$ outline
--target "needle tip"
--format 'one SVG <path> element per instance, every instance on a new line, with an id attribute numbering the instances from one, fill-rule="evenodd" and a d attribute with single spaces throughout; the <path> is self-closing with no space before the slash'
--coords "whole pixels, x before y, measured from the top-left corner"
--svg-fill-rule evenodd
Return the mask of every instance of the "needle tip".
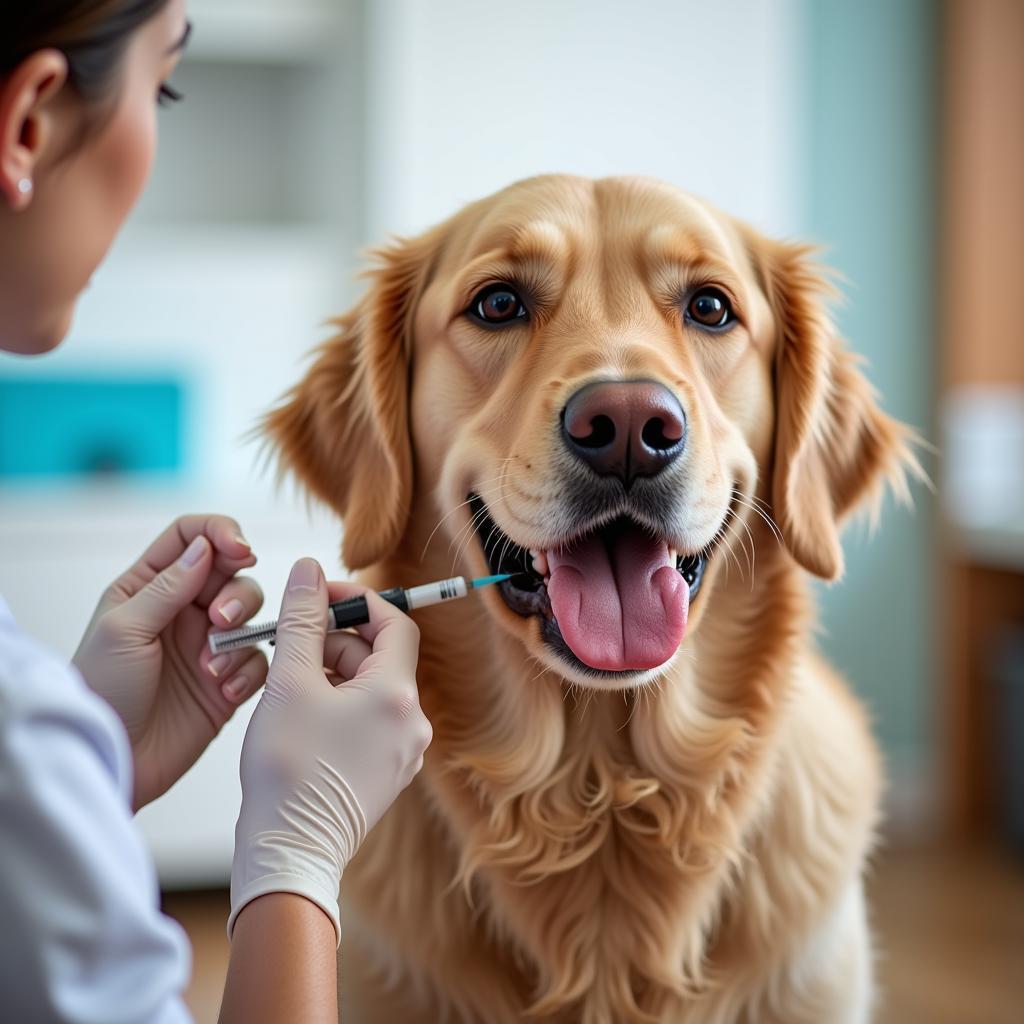
<path id="1" fill-rule="evenodd" d="M 475 579 L 470 582 L 470 587 L 475 589 L 501 582 L 505 580 L 510 579 L 512 574 L 499 574 Z"/>

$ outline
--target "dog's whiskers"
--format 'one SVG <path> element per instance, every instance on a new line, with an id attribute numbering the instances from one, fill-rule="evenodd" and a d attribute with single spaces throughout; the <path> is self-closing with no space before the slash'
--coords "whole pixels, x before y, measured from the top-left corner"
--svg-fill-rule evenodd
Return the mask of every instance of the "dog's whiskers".
<path id="1" fill-rule="evenodd" d="M 628 726 L 636 710 L 639 700 L 644 698 L 644 691 L 646 687 L 639 687 L 632 690 L 623 690 L 623 700 L 624 704 L 628 709 L 628 713 L 624 722 L 616 732 L 624 731 Z M 634 697 L 630 704 L 630 696 Z"/>
<path id="2" fill-rule="evenodd" d="M 420 562 L 426 557 L 427 549 L 441 527 L 447 519 L 449 519 L 472 502 L 472 498 L 467 498 L 466 501 L 462 502 L 449 512 L 447 512 L 438 520 L 437 524 L 431 531 L 426 543 L 420 556 Z M 501 487 L 500 483 L 493 487 L 483 488 L 482 494 L 489 495 L 496 494 Z M 451 552 L 454 540 L 448 545 Z"/>
<path id="3" fill-rule="evenodd" d="M 755 495 L 746 496 L 734 488 L 733 494 L 738 503 L 756 513 L 768 525 L 779 544 L 784 544 L 784 539 L 781 530 L 770 514 L 762 509 L 761 505 L 771 508 Z"/>
<path id="4" fill-rule="evenodd" d="M 738 517 L 735 518 L 742 526 L 749 541 L 750 555 L 748 562 L 750 570 L 750 574 L 751 592 L 754 588 L 754 581 L 756 565 L 756 550 L 752 534 L 746 522 Z M 744 551 L 746 549 L 744 544 Z"/>
<path id="5" fill-rule="evenodd" d="M 475 526 L 486 514 L 485 508 L 475 513 L 470 519 L 455 535 L 450 542 L 448 548 L 449 552 L 460 543 L 460 539 L 463 533 Z M 503 481 L 490 488 L 483 489 L 479 492 L 475 492 L 477 497 L 484 495 L 490 496 L 497 493 L 500 497 L 503 492 Z M 473 499 L 471 498 L 461 504 L 444 518 L 447 519 L 450 515 L 469 504 Z M 458 561 L 458 553 L 455 560 Z"/>
<path id="6" fill-rule="evenodd" d="M 428 547 L 437 533 L 445 522 L 463 508 L 470 504 L 471 498 L 460 503 L 448 512 L 440 519 L 431 532 L 424 547 L 420 557 L 421 562 L 425 558 Z M 499 489 L 495 487 L 484 492 L 489 494 Z M 449 549 L 452 547 L 450 542 Z"/>
<path id="7" fill-rule="evenodd" d="M 739 535 L 737 528 L 741 521 L 730 508 L 728 527 L 725 535 L 727 539 L 737 539 L 746 559 L 748 572 L 752 574 L 752 565 L 750 555 L 745 543 L 745 539 Z M 738 570 L 743 576 L 743 571 L 737 558 L 736 560 Z M 734 552 L 731 547 L 726 549 L 732 551 L 734 559 L 737 557 Z"/>
<path id="8" fill-rule="evenodd" d="M 476 532 L 477 528 L 486 515 L 486 510 L 481 509 L 463 526 L 453 539 L 449 546 L 449 552 L 454 544 L 457 547 L 453 556 L 450 572 L 454 572 L 456 567 Z M 493 525 L 484 546 L 488 545 L 496 527 Z"/>
<path id="9" fill-rule="evenodd" d="M 541 660 L 542 659 L 530 654 L 529 659 L 541 667 L 540 668 L 537 674 L 531 678 L 528 685 L 532 685 L 534 683 L 547 673 L 548 669 Z"/>
<path id="10" fill-rule="evenodd" d="M 481 497 L 498 492 L 504 485 L 507 470 L 503 469 L 501 474 L 487 480 L 481 481 L 474 493 Z M 424 560 L 430 544 L 437 533 L 448 519 L 470 503 L 473 498 L 468 498 L 443 515 L 431 532 L 427 539 L 420 557 L 420 562 Z M 504 463 L 510 461 L 506 459 Z"/>
<path id="11" fill-rule="evenodd" d="M 742 538 L 740 538 L 736 530 L 736 526 L 739 521 L 730 508 L 729 513 L 729 521 L 723 539 L 727 541 L 731 539 L 739 539 L 741 547 L 746 555 L 746 548 Z M 728 572 L 729 556 L 735 562 L 737 569 L 742 579 L 744 572 L 743 568 L 731 544 L 725 543 L 725 550 L 727 554 L 726 566 Z M 747 561 L 749 570 L 752 578 L 753 571 L 749 555 Z"/>
<path id="12" fill-rule="evenodd" d="M 465 532 L 467 541 L 475 535 L 475 528 L 478 524 L 476 516 L 463 527 L 449 545 L 449 552 L 453 546 L 459 541 L 458 548 L 453 555 L 449 573 L 453 575 L 461 557 L 463 548 L 460 539 L 461 535 Z"/>
<path id="13" fill-rule="evenodd" d="M 448 547 L 449 552 L 459 544 L 463 533 L 474 528 L 484 518 L 484 510 L 479 510 L 471 516 L 467 523 L 463 525 L 451 540 Z"/>
<path id="14" fill-rule="evenodd" d="M 506 535 L 502 543 L 502 547 L 499 555 L 498 564 L 500 565 L 504 562 L 505 556 L 508 552 L 509 546 L 513 544 L 511 538 Z"/>
<path id="15" fill-rule="evenodd" d="M 465 532 L 465 537 L 460 540 L 452 564 L 452 571 L 464 555 L 472 541 L 480 520 L 489 513 L 486 508 L 482 508 L 470 521 L 468 530 L 464 529 L 458 534 L 457 539 Z M 494 523 L 484 544 L 485 551 L 490 545 L 491 539 L 498 528 L 496 523 Z M 499 496 L 499 500 L 505 500 L 503 491 Z"/>
<path id="16" fill-rule="evenodd" d="M 428 549 L 434 537 L 448 519 L 460 510 L 470 504 L 472 499 L 467 499 L 456 506 L 444 515 L 437 523 L 429 535 L 421 553 L 420 559 L 421 563 L 425 558 Z"/>

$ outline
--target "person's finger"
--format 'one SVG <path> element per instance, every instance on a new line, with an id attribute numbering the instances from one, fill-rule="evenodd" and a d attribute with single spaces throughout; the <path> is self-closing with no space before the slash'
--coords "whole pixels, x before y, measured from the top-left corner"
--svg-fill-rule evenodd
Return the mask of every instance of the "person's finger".
<path id="1" fill-rule="evenodd" d="M 197 597 L 195 603 L 202 608 L 208 608 L 215 600 L 217 595 L 226 583 L 230 580 L 241 570 L 249 568 L 256 564 L 256 555 L 251 555 L 247 560 L 238 560 L 226 557 L 222 554 L 217 554 L 214 561 L 213 569 L 207 582 L 203 589 Z"/>
<path id="2" fill-rule="evenodd" d="M 233 563 L 254 561 L 251 546 L 245 538 L 237 521 L 231 517 L 213 514 L 181 516 L 169 526 L 149 547 L 139 560 L 155 574 L 168 566 L 177 559 L 197 536 L 205 536 L 210 542 L 219 559 L 226 558 Z"/>
<path id="3" fill-rule="evenodd" d="M 249 656 L 221 686 L 221 692 L 225 699 L 236 706 L 249 699 L 266 681 L 269 669 L 267 658 L 262 651 L 253 652 L 246 651 Z"/>
<path id="4" fill-rule="evenodd" d="M 418 658 L 420 632 L 410 617 L 390 604 L 373 591 L 367 591 L 365 595 L 370 613 L 370 623 L 356 627 L 358 632 L 372 647 L 374 653 L 386 653 L 390 659 L 394 659 L 395 671 L 405 670 L 414 675 Z"/>
<path id="5" fill-rule="evenodd" d="M 218 629 L 235 628 L 244 624 L 256 614 L 263 605 L 264 597 L 262 590 L 256 581 L 248 577 L 234 577 L 226 583 L 210 602 L 208 613 L 211 624 Z"/>
<path id="6" fill-rule="evenodd" d="M 328 633 L 325 643 L 323 664 L 328 671 L 346 680 L 353 678 L 358 672 L 363 662 L 372 652 L 371 646 L 359 635 L 346 631 Z"/>
<path id="7" fill-rule="evenodd" d="M 202 607 L 208 607 L 216 600 L 216 596 L 227 581 L 236 575 L 242 569 L 250 568 L 256 564 L 257 560 L 235 519 L 225 516 L 208 516 L 205 526 L 206 533 L 214 547 L 214 569 L 206 585 L 196 599 L 196 603 Z"/>
<path id="8" fill-rule="evenodd" d="M 209 676 L 222 682 L 226 681 L 253 653 L 252 648 L 244 648 L 232 651 L 226 651 L 215 654 L 210 651 L 209 645 L 205 644 L 199 655 L 199 668 Z"/>
<path id="9" fill-rule="evenodd" d="M 147 641 L 158 635 L 187 606 L 194 600 L 204 585 L 211 571 L 212 549 L 209 541 L 204 535 L 197 535 L 176 561 L 160 572 L 136 593 L 110 612 L 121 631 L 128 631 Z"/>
<path id="10" fill-rule="evenodd" d="M 268 687 L 272 689 L 277 680 L 288 680 L 293 684 L 318 677 L 324 680 L 323 661 L 327 621 L 327 590 L 321 568 L 315 560 L 304 557 L 293 566 L 282 602 L 276 633 L 276 649 L 273 660 L 273 669 Z"/>
<path id="11" fill-rule="evenodd" d="M 205 536 L 214 550 L 214 568 L 227 578 L 243 568 L 250 567 L 256 563 L 256 559 L 237 522 L 230 517 L 210 514 L 183 516 L 176 520 L 152 543 L 140 557 L 110 588 L 123 599 L 131 597 L 180 558 L 197 537 Z"/>
<path id="12" fill-rule="evenodd" d="M 363 595 L 371 588 L 350 580 L 336 581 L 332 580 L 327 582 L 329 599 L 331 603 L 357 596 Z"/>
<path id="13" fill-rule="evenodd" d="M 411 654 L 414 663 L 418 655 L 419 629 L 410 617 L 385 601 L 371 588 L 349 581 L 333 581 L 327 584 L 331 603 L 357 596 L 365 596 L 370 614 L 370 623 L 355 627 L 361 637 L 373 646 L 374 650 L 383 649 L 403 650 L 405 654 Z"/>

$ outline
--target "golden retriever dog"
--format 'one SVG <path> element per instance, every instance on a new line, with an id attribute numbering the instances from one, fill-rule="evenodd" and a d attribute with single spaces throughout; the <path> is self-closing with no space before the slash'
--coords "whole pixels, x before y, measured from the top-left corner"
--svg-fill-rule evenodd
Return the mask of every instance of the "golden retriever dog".
<path id="1" fill-rule="evenodd" d="M 524 181 L 462 210 L 440 226 L 381 251 L 366 294 L 266 425 L 288 468 L 343 519 L 343 561 L 373 587 L 408 586 L 458 574 L 513 573 L 512 578 L 464 601 L 417 612 L 422 638 L 418 685 L 435 736 L 422 772 L 369 836 L 343 879 L 342 1005 L 349 1024 L 424 1024 L 437 1021 L 710 1024 L 834 1024 L 869 1020 L 872 1003 L 872 952 L 861 879 L 880 812 L 880 760 L 858 701 L 816 652 L 808 574 L 834 581 L 843 571 L 839 524 L 890 480 L 904 496 L 908 470 L 917 472 L 911 432 L 881 412 L 856 360 L 837 339 L 826 308 L 829 288 L 806 246 L 776 242 L 672 186 L 646 179 L 549 176 Z"/>

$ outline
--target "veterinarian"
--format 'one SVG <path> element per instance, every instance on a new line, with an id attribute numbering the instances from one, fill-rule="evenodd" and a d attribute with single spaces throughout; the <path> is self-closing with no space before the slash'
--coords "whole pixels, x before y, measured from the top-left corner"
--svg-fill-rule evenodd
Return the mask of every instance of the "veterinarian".
<path id="1" fill-rule="evenodd" d="M 229 925 L 232 949 L 222 1020 L 336 1020 L 337 893 L 341 874 L 363 838 L 419 769 L 430 734 L 414 688 L 419 634 L 410 620 L 370 593 L 372 623 L 355 634 L 325 634 L 328 601 L 363 589 L 325 581 L 318 563 L 306 558 L 295 564 L 284 596 L 274 661 L 243 651 L 212 663 L 205 644 L 208 629 L 245 623 L 263 603 L 257 586 L 238 574 L 257 560 L 233 519 L 211 515 L 181 517 L 104 593 L 70 668 L 21 631 L 0 598 L 0 1004 L 4 1020 L 119 1022 L 188 1020 L 181 994 L 190 974 L 190 954 L 182 929 L 160 913 L 155 872 L 131 819 L 133 811 L 163 793 L 191 766 L 241 702 L 267 683 L 246 735 L 240 769 L 243 797 L 236 832 Z M 57 347 L 68 330 L 74 306 L 145 184 L 155 151 L 157 101 L 178 98 L 168 82 L 189 34 L 184 0 L 26 0 L 5 10 L 0 41 L 0 348 L 33 356 Z"/>

